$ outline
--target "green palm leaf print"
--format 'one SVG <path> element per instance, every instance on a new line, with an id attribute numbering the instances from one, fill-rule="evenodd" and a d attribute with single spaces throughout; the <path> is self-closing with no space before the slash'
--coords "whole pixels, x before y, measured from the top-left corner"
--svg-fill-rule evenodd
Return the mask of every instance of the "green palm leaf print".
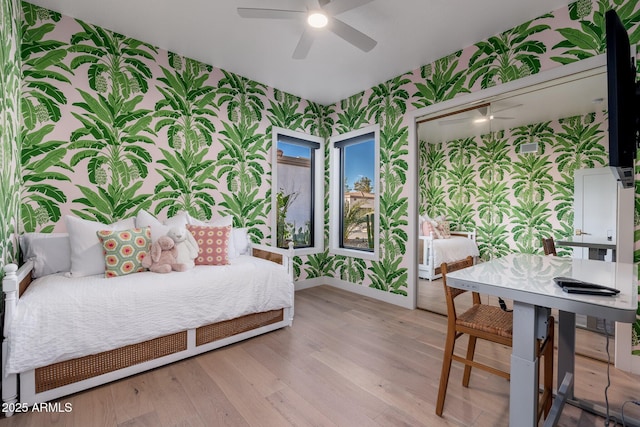
<path id="1" fill-rule="evenodd" d="M 294 130 L 302 129 L 303 117 L 303 113 L 299 112 L 300 102 L 300 98 L 280 91 L 276 89 L 274 93 L 275 100 L 269 100 L 270 107 L 267 109 L 268 113 L 268 118 L 273 126 Z M 270 134 L 271 129 L 268 128 L 266 133 Z"/>
<path id="2" fill-rule="evenodd" d="M 77 89 L 83 101 L 72 104 L 79 109 L 71 114 L 81 123 L 81 127 L 72 132 L 69 149 L 75 151 L 69 164 L 74 167 L 86 161 L 88 181 L 96 187 L 78 186 L 84 197 L 72 200 L 85 208 L 71 210 L 77 215 L 84 218 L 111 222 L 134 213 L 139 209 L 151 206 L 150 194 L 137 194 L 148 172 L 148 165 L 152 159 L 144 144 L 153 144 L 154 131 L 151 127 L 152 110 L 137 108 L 143 100 L 141 93 L 147 92 L 151 70 L 141 59 L 150 59 L 157 50 L 150 45 L 77 21 L 84 31 L 72 35 L 72 45 L 68 50 L 78 54 L 71 60 L 71 68 L 77 70 L 86 69 L 88 80 L 93 93 Z"/>
<path id="3" fill-rule="evenodd" d="M 66 195 L 59 189 L 53 185 L 43 183 L 43 181 L 72 181 L 66 174 L 57 168 L 67 171 L 71 169 L 62 161 L 67 152 L 67 141 L 43 141 L 46 136 L 53 131 L 55 125 L 49 124 L 31 132 L 23 131 L 23 143 L 21 152 L 22 174 L 22 190 L 21 213 L 22 226 L 25 232 L 32 232 L 37 230 L 39 225 L 44 227 L 39 231 L 46 232 L 52 228 L 54 223 L 60 220 L 61 216 L 60 205 L 67 201 Z"/>
<path id="4" fill-rule="evenodd" d="M 487 88 L 497 84 L 512 81 L 525 76 L 538 73 L 540 69 L 540 56 L 546 52 L 546 46 L 542 42 L 532 39 L 532 35 L 551 29 L 547 24 L 531 25 L 537 20 L 553 16 L 548 14 L 540 17 L 533 21 L 525 23 L 482 42 L 476 44 L 477 50 L 471 57 L 468 65 L 469 81 L 468 86 L 472 87 L 479 79 L 481 88 Z"/>
<path id="5" fill-rule="evenodd" d="M 310 101 L 306 107 L 305 106 L 303 117 L 303 127 L 310 133 L 325 138 L 329 138 L 331 135 L 331 130 L 334 125 L 334 121 L 332 116 L 335 112 L 334 106 L 324 106 Z"/>
<path id="6" fill-rule="evenodd" d="M 21 210 L 21 221 L 22 229 L 27 232 L 39 231 L 44 232 L 51 231 L 55 223 L 61 219 L 61 205 L 67 202 L 67 196 L 55 185 L 56 181 L 70 181 L 68 174 L 70 168 L 63 160 L 67 153 L 67 142 L 47 140 L 48 135 L 54 131 L 54 123 L 61 119 L 61 107 L 67 105 L 67 99 L 63 92 L 62 87 L 69 85 L 72 72 L 64 62 L 67 55 L 67 44 L 60 41 L 46 39 L 56 26 L 52 22 L 42 23 L 43 20 L 60 21 L 61 15 L 27 3 L 21 3 L 23 12 L 21 53 L 23 70 L 22 81 L 21 111 L 23 120 L 21 132 L 23 141 L 20 155 L 22 168 Z"/>
<path id="7" fill-rule="evenodd" d="M 161 149 L 164 158 L 157 162 L 164 167 L 156 169 L 162 179 L 156 184 L 154 200 L 158 201 L 153 211 L 157 214 L 166 209 L 169 218 L 182 210 L 186 211 L 195 218 L 206 220 L 211 218 L 215 201 L 213 195 L 217 190 L 215 174 L 216 166 L 214 161 L 206 159 L 216 130 L 213 120 L 216 116 L 217 106 L 215 101 L 216 87 L 205 84 L 210 78 L 212 67 L 169 52 L 169 63 L 173 69 L 161 68 L 163 76 L 158 79 L 164 86 L 156 86 L 164 98 L 156 103 L 154 116 L 159 119 L 155 124 L 155 132 L 166 131 L 169 150 Z"/>
<path id="8" fill-rule="evenodd" d="M 446 57 L 439 59 L 435 63 L 421 67 L 421 77 L 425 79 L 425 83 L 416 83 L 415 86 L 417 90 L 412 96 L 416 100 L 412 104 L 417 108 L 425 107 L 440 102 L 451 99 L 457 95 L 463 93 L 470 93 L 469 89 L 464 87 L 467 75 L 465 70 L 455 71 L 459 69 L 459 61 L 462 51 L 460 50 Z"/>
<path id="9" fill-rule="evenodd" d="M 364 260 L 350 257 L 337 256 L 335 260 L 335 269 L 339 274 L 341 279 L 350 282 L 350 283 L 361 284 L 365 278 L 366 264 Z"/>
<path id="10" fill-rule="evenodd" d="M 227 193 L 223 193 L 223 200 L 219 205 L 225 208 L 224 213 L 233 216 L 236 222 L 234 225 L 242 227 L 249 227 L 249 231 L 256 239 L 264 239 L 264 233 L 259 226 L 265 225 L 266 213 L 270 205 L 266 200 L 271 200 L 268 193 L 264 199 L 258 197 L 259 188 L 264 184 L 268 186 L 270 182 L 263 182 L 267 154 L 264 142 L 265 136 L 257 133 L 258 123 L 247 126 L 241 123 L 232 123 L 224 122 L 224 129 L 220 133 L 225 137 L 218 140 L 223 148 L 217 155 L 217 179 L 225 181 Z"/>
<path id="11" fill-rule="evenodd" d="M 556 30 L 563 37 L 562 41 L 553 46 L 553 49 L 565 49 L 562 56 L 553 56 L 552 60 L 562 64 L 567 64 L 602 54 L 605 50 L 606 45 L 605 30 L 605 14 L 608 9 L 615 9 L 625 27 L 630 33 L 630 41 L 632 45 L 640 42 L 640 27 L 636 26 L 640 20 L 640 11 L 636 11 L 637 0 L 626 1 L 621 7 L 617 1 L 603 0 L 598 1 L 598 8 L 589 19 L 591 12 L 591 1 L 580 0 L 569 5 L 569 14 L 571 19 L 579 22 L 581 28 L 560 28 Z"/>
<path id="12" fill-rule="evenodd" d="M 405 114 L 409 97 L 409 93 L 403 88 L 410 83 L 409 79 L 403 76 L 399 76 L 382 84 L 373 87 L 372 92 L 369 98 L 367 107 L 369 112 L 367 117 L 369 120 L 374 119 L 383 129 L 389 123 L 394 123 Z"/>
<path id="13" fill-rule="evenodd" d="M 403 259 L 399 257 L 394 259 L 386 258 L 380 261 L 372 261 L 368 271 L 372 272 L 368 276 L 371 281 L 370 287 L 392 293 L 407 296 L 407 278 L 408 274 L 406 268 L 400 268 L 400 264 Z"/>
<path id="14" fill-rule="evenodd" d="M 0 149 L 0 204 L 0 265 L 4 265 L 10 262 L 16 262 L 18 258 L 18 250 L 17 235 L 20 231 L 18 223 L 20 208 L 20 160 L 19 156 L 20 144 L 19 126 L 20 120 L 20 66 L 19 47 L 20 15 L 17 1 L 4 1 L 0 6 L 0 86 L 2 90 L 0 94 Z M 5 274 L 2 270 L 0 277 Z"/>
<path id="15" fill-rule="evenodd" d="M 366 114 L 366 109 L 363 104 L 364 96 L 364 92 L 359 93 L 341 101 L 340 106 L 341 110 L 338 114 L 338 119 L 336 125 L 338 134 L 344 133 L 361 128 L 361 127 L 367 123 Z"/>
<path id="16" fill-rule="evenodd" d="M 335 271 L 336 257 L 330 255 L 327 248 L 323 252 L 316 254 L 309 255 L 307 261 L 304 266 L 304 270 L 307 275 L 307 278 L 314 278 L 326 276 L 332 277 Z"/>
<path id="17" fill-rule="evenodd" d="M 254 122 L 259 122 L 262 118 L 262 112 L 264 109 L 264 102 L 263 100 L 266 96 L 266 87 L 259 83 L 226 71 L 222 70 L 225 77 L 219 80 L 217 93 L 220 95 L 218 99 L 218 106 L 226 105 L 228 119 L 234 122 L 246 126 Z"/>
<path id="18" fill-rule="evenodd" d="M 595 113 L 584 116 L 579 116 L 562 119 L 560 122 L 563 130 L 556 134 L 556 150 L 559 154 L 556 160 L 559 171 L 573 179 L 573 175 L 576 169 L 589 168 L 608 165 L 608 156 L 604 147 L 601 142 L 604 137 L 604 131 L 602 123 L 595 120 Z"/>

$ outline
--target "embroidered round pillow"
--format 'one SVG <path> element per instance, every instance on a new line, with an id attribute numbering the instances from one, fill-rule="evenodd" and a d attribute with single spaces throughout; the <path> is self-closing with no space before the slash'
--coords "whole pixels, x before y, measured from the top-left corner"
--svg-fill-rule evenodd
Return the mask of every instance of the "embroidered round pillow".
<path id="1" fill-rule="evenodd" d="M 96 233 L 102 245 L 105 258 L 105 278 L 114 277 L 147 270 L 142 265 L 143 259 L 149 255 L 151 240 L 151 232 L 149 227 L 124 230 L 101 230 Z"/>
<path id="2" fill-rule="evenodd" d="M 199 247 L 198 255 L 194 261 L 196 265 L 225 265 L 229 264 L 229 242 L 232 226 L 223 226 L 219 227 L 213 226 L 187 225 L 187 229 L 191 232 Z"/>

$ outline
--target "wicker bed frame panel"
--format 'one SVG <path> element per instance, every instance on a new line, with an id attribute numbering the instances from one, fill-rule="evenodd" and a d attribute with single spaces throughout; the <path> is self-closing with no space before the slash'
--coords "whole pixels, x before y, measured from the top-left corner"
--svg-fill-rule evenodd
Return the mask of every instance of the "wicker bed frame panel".
<path id="1" fill-rule="evenodd" d="M 187 349 L 187 330 L 174 334 L 100 353 L 53 364 L 35 370 L 36 389 L 38 393 L 53 389 L 141 363 Z"/>
<path id="2" fill-rule="evenodd" d="M 264 326 L 276 323 L 284 319 L 284 309 L 270 311 L 246 315 L 241 317 L 204 326 L 196 329 L 196 346 L 202 345 L 254 329 Z"/>
<path id="3" fill-rule="evenodd" d="M 35 370 L 35 392 L 39 393 L 84 380 L 182 351 L 187 350 L 187 330 L 178 333 L 100 353 L 53 364 Z M 203 345 L 247 331 L 282 321 L 284 317 L 284 309 L 246 315 L 241 317 L 204 326 L 196 329 L 196 346 Z"/>

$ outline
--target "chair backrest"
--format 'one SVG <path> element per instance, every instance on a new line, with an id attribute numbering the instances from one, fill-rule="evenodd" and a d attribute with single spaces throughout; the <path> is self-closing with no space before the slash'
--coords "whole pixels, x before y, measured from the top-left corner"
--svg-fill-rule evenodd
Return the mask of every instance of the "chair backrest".
<path id="1" fill-rule="evenodd" d="M 550 238 L 542 238 L 542 244 L 545 256 L 546 255 L 550 255 L 557 256 L 554 240 L 552 237 L 548 237 Z"/>
<path id="2" fill-rule="evenodd" d="M 462 260 L 449 263 L 442 263 L 441 266 L 442 279 L 447 305 L 447 310 L 449 322 L 454 322 L 457 316 L 454 299 L 458 296 L 466 292 L 466 290 L 449 287 L 446 282 L 446 275 L 451 272 L 463 269 L 474 265 L 473 257 L 469 256 Z M 473 304 L 480 304 L 480 298 L 478 293 L 473 292 Z"/>

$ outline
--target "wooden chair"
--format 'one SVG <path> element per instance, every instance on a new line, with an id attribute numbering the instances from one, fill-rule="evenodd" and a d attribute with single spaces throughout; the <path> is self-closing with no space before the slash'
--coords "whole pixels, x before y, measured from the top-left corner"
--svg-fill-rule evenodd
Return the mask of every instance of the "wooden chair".
<path id="1" fill-rule="evenodd" d="M 542 238 L 542 245 L 544 252 L 545 255 L 550 255 L 557 256 L 554 240 L 552 237 L 548 237 L 550 238 Z"/>
<path id="2" fill-rule="evenodd" d="M 455 298 L 468 291 L 449 287 L 446 283 L 446 277 L 447 273 L 473 266 L 473 257 L 468 257 L 464 260 L 441 265 L 442 279 L 446 296 L 448 320 L 448 327 L 443 362 L 436 408 L 436 414 L 442 417 L 452 360 L 465 364 L 462 383 L 464 387 L 468 387 L 472 367 L 478 368 L 510 380 L 510 373 L 473 360 L 475 351 L 476 342 L 478 338 L 507 346 L 512 348 L 513 314 L 498 307 L 482 304 L 478 292 L 472 292 L 473 306 L 463 313 L 457 314 L 455 303 Z M 552 399 L 554 351 L 554 319 L 550 316 L 548 324 L 547 339 L 538 342 L 538 357 L 544 356 L 543 390 L 538 407 L 538 419 L 544 411 L 545 418 L 548 414 L 552 404 Z M 454 354 L 456 340 L 464 334 L 468 335 L 468 345 L 465 358 Z"/>

